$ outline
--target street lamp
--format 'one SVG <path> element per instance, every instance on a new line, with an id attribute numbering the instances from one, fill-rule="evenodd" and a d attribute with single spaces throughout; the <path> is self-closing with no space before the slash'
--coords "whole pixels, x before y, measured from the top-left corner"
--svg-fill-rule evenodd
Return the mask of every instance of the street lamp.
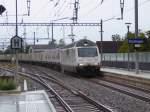
<path id="1" fill-rule="evenodd" d="M 124 6 L 124 0 L 120 0 L 120 4 L 121 12 L 121 19 L 123 19 Z"/>
<path id="2" fill-rule="evenodd" d="M 125 23 L 127 27 L 127 39 L 129 39 L 129 37 L 130 29 L 129 31 L 131 23 Z M 129 43 L 128 46 L 128 59 L 127 66 L 128 72 L 130 67 L 129 64 L 130 58 L 129 51 L 130 53 L 129 48 Z"/>
<path id="3" fill-rule="evenodd" d="M 135 5 L 135 38 L 138 38 L 138 0 L 136 0 L 134 1 Z M 137 50 L 134 51 L 136 51 L 136 55 L 135 53 L 136 57 L 135 66 L 136 74 L 139 74 L 139 55 Z"/>

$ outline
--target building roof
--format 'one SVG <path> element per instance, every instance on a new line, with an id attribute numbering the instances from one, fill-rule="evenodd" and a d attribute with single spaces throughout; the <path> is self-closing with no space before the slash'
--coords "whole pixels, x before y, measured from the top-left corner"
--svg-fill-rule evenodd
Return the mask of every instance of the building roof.
<path id="1" fill-rule="evenodd" d="M 114 53 L 118 52 L 119 49 L 123 43 L 122 41 L 103 41 L 102 44 L 103 49 L 103 53 Z M 101 47 L 101 42 L 99 41 L 96 42 L 96 44 L 98 45 L 99 51 Z"/>

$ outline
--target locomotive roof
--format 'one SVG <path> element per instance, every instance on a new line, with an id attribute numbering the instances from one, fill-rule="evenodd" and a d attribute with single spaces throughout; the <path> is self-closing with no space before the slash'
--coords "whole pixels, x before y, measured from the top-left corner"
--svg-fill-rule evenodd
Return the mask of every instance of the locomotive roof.
<path id="1" fill-rule="evenodd" d="M 92 46 L 96 46 L 96 42 L 95 44 L 94 42 L 87 39 L 82 39 L 80 40 L 75 42 L 68 45 L 63 48 L 65 48 L 78 47 L 83 47 Z"/>

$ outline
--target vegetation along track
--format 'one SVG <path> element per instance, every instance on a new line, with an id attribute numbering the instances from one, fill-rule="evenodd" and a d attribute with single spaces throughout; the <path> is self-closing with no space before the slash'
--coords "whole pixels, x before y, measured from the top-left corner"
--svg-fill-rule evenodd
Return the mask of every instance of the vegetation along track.
<path id="1" fill-rule="evenodd" d="M 35 80 L 41 84 L 46 87 L 46 90 L 49 95 L 50 98 L 56 108 L 57 111 L 60 112 L 64 112 L 64 110 L 68 112 L 113 112 L 113 110 L 112 110 L 107 107 L 103 105 L 98 102 L 94 101 L 93 99 L 89 97 L 85 94 L 80 91 L 75 91 L 71 89 L 65 85 L 61 82 L 52 77 L 50 77 L 44 76 L 41 72 L 37 73 L 37 70 L 34 74 L 34 72 L 32 69 L 32 73 L 28 71 L 28 73 L 25 73 L 19 72 L 20 75 L 23 75 L 32 79 Z"/>

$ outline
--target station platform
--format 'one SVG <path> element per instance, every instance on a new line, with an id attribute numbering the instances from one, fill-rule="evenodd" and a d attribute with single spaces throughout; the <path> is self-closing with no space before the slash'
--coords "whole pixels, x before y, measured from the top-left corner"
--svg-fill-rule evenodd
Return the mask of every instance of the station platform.
<path id="1" fill-rule="evenodd" d="M 104 72 L 116 74 L 121 75 L 134 77 L 139 78 L 146 79 L 150 80 L 150 71 L 139 71 L 138 75 L 136 72 L 137 71 L 131 70 L 129 71 L 125 69 L 113 68 L 104 67 L 100 69 L 102 70 L 100 71 Z"/>
<path id="2" fill-rule="evenodd" d="M 56 112 L 56 111 L 50 100 L 49 100 L 48 96 L 45 91 L 42 90 L 40 91 L 24 92 L 20 94 L 0 94 L 0 112 Z"/>

